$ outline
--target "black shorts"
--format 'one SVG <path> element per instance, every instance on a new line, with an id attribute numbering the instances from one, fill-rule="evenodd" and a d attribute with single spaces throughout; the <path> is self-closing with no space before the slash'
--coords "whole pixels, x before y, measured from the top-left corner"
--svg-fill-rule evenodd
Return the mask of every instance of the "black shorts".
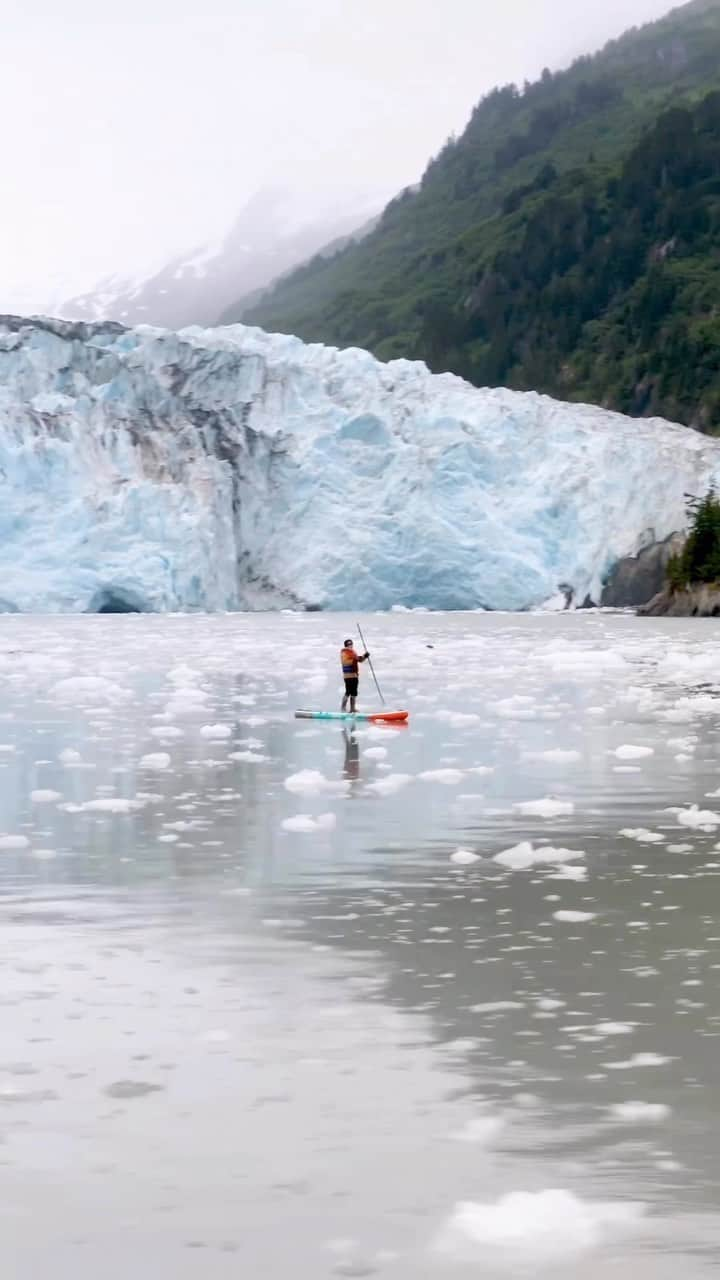
<path id="1" fill-rule="evenodd" d="M 344 681 L 345 685 L 345 696 L 355 698 L 359 695 L 358 694 L 359 677 L 345 677 Z"/>

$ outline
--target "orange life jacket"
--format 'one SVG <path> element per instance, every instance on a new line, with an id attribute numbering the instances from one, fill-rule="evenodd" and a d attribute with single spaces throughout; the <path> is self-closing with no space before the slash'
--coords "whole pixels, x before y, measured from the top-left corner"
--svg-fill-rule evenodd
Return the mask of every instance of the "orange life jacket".
<path id="1" fill-rule="evenodd" d="M 359 662 L 357 653 L 351 648 L 343 648 L 341 651 L 341 664 L 344 678 L 355 678 L 359 676 Z"/>

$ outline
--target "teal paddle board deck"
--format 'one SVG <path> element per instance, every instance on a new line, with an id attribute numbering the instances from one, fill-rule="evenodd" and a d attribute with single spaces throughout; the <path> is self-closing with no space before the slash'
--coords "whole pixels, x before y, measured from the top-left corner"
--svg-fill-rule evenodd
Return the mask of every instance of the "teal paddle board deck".
<path id="1" fill-rule="evenodd" d="M 361 713 L 302 710 L 297 710 L 294 718 L 315 720 L 392 723 L 405 723 L 409 717 L 409 711 L 388 711 Z"/>

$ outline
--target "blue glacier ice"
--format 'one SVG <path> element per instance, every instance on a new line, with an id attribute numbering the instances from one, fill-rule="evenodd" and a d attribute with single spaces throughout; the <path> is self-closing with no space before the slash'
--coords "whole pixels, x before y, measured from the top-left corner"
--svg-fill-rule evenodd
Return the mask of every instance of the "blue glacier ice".
<path id="1" fill-rule="evenodd" d="M 682 427 L 655 420 L 630 420 L 598 408 L 563 404 L 538 395 L 474 388 L 452 375 L 432 376 L 422 364 L 402 360 L 384 364 L 361 350 L 338 350 L 242 326 L 181 331 L 6 317 L 0 319 L 0 608 L 24 611 L 80 611 L 131 607 L 154 610 L 308 607 L 382 609 L 395 605 L 458 608 L 520 609 L 537 606 L 556 595 L 560 582 L 573 585 L 577 598 L 598 598 L 603 578 L 617 559 L 683 526 L 686 492 L 698 493 L 720 475 L 720 444 Z"/>

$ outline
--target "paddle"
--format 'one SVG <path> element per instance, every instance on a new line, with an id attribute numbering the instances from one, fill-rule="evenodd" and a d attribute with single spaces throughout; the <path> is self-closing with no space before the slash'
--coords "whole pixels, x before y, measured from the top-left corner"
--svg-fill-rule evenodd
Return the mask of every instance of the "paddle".
<path id="1" fill-rule="evenodd" d="M 386 705 L 385 700 L 379 685 L 371 659 L 369 655 L 367 660 L 379 695 L 383 705 Z M 366 653 L 369 651 L 361 629 L 358 622 L 357 627 L 361 642 Z"/>

